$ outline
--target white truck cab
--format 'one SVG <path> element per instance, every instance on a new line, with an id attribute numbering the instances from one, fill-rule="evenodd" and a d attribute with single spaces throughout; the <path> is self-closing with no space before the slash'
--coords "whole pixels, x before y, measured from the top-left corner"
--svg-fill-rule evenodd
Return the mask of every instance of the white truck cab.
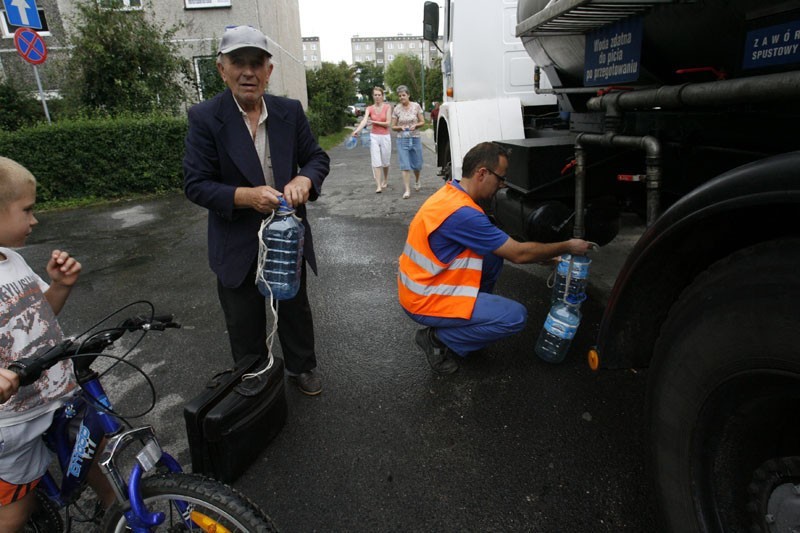
<path id="1" fill-rule="evenodd" d="M 534 92 L 534 64 L 515 32 L 517 21 L 517 0 L 446 0 L 444 4 L 443 39 L 444 45 L 442 65 L 443 75 L 443 99 L 437 125 L 437 142 L 438 164 L 446 175 L 459 179 L 461 175 L 461 162 L 466 152 L 479 142 L 524 138 L 523 106 L 556 106 L 556 97 L 551 95 L 539 95 Z M 543 80 L 541 88 L 549 88 L 547 81 Z"/>

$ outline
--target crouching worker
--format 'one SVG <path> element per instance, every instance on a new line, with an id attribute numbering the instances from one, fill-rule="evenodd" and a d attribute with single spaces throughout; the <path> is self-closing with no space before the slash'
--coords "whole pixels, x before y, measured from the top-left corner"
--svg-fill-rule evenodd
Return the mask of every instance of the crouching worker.
<path id="1" fill-rule="evenodd" d="M 438 374 L 449 374 L 459 370 L 458 359 L 524 329 L 527 317 L 527 309 L 518 302 L 492 293 L 505 259 L 517 264 L 543 262 L 564 254 L 583 255 L 590 249 L 590 242 L 578 239 L 555 243 L 518 242 L 493 225 L 477 202 L 490 199 L 504 186 L 509 156 L 503 147 L 493 143 L 485 142 L 474 146 L 464 157 L 461 182 L 451 181 L 430 197 L 420 208 L 411 223 L 404 249 L 399 261 L 398 287 L 400 304 L 413 320 L 425 327 L 416 333 L 416 342 L 425 353 L 432 369 Z"/>
<path id="2" fill-rule="evenodd" d="M 33 213 L 36 189 L 36 181 L 32 174 L 19 164 L 5 157 L 0 157 L 0 532 L 22 531 L 36 504 L 34 490 L 51 462 L 51 454 L 41 437 L 51 424 L 54 412 L 76 387 L 71 362 L 65 361 L 55 365 L 33 384 L 20 388 L 17 374 L 5 369 L 16 360 L 34 355 L 40 348 L 55 345 L 65 338 L 55 317 L 64 305 L 81 271 L 81 265 L 65 251 L 53 250 L 46 266 L 46 271 L 51 280 L 48 286 L 12 248 L 22 247 L 37 221 Z M 113 492 L 95 463 L 88 479 L 106 507 L 114 501 Z"/>

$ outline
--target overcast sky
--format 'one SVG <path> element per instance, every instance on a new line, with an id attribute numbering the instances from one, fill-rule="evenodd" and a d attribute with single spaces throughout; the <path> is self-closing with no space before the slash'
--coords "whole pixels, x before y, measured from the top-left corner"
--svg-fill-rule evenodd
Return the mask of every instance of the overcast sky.
<path id="1" fill-rule="evenodd" d="M 348 63 L 352 61 L 350 42 L 351 37 L 393 36 L 399 34 L 422 35 L 423 6 L 426 0 L 400 0 L 395 2 L 383 0 L 299 0 L 301 31 L 303 37 L 319 37 L 323 61 L 337 63 L 343 60 Z M 444 11 L 440 10 L 440 20 Z"/>

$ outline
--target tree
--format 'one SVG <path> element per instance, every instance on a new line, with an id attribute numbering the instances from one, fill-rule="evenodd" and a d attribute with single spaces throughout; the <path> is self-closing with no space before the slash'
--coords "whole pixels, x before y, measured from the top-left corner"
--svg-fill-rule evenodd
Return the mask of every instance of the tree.
<path id="1" fill-rule="evenodd" d="M 333 133 L 341 130 L 346 122 L 345 110 L 355 94 L 355 88 L 354 73 L 345 62 L 341 62 L 337 65 L 324 61 L 319 69 L 306 71 L 307 90 L 309 105 L 309 118 L 313 132 L 318 136 Z"/>
<path id="2" fill-rule="evenodd" d="M 121 0 L 81 0 L 76 5 L 76 14 L 73 22 L 76 30 L 70 39 L 72 53 L 68 63 L 68 81 L 65 92 L 68 98 L 81 107 L 93 111 L 99 110 L 113 115 L 126 111 L 141 113 L 156 111 L 175 112 L 186 99 L 185 82 L 189 80 L 189 64 L 179 55 L 177 45 L 171 41 L 177 28 L 166 29 L 147 17 L 151 9 L 133 10 L 120 10 Z"/>
<path id="3" fill-rule="evenodd" d="M 422 96 L 422 85 L 421 81 L 422 71 L 422 64 L 419 58 L 413 55 L 399 55 L 387 66 L 385 74 L 385 80 L 394 93 L 398 85 L 405 85 L 409 88 L 410 96 L 413 101 L 419 101 Z"/>
<path id="4" fill-rule="evenodd" d="M 357 92 L 366 99 L 369 99 L 372 93 L 372 89 L 377 86 L 384 87 L 384 73 L 383 68 L 371 63 L 360 62 L 355 64 L 354 68 L 357 78 Z"/>
<path id="5" fill-rule="evenodd" d="M 443 101 L 443 80 L 441 68 L 441 57 L 433 58 L 432 67 L 430 68 L 426 68 L 425 74 L 426 100 L 430 103 Z"/>

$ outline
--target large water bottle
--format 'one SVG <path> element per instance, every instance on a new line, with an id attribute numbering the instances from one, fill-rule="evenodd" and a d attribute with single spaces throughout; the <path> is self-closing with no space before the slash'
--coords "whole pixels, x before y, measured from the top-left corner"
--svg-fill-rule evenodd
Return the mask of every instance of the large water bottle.
<path id="1" fill-rule="evenodd" d="M 261 232 L 262 251 L 259 263 L 260 272 L 256 279 L 259 291 L 266 297 L 270 297 L 270 288 L 273 299 L 284 300 L 294 298 L 300 286 L 303 254 L 304 236 L 305 228 L 299 219 L 294 216 L 294 209 L 288 206 L 285 199 L 281 197 L 279 206 L 270 222 L 264 225 Z"/>
<path id="2" fill-rule="evenodd" d="M 550 363 L 559 363 L 564 360 L 568 352 L 581 320 L 581 314 L 576 301 L 569 296 L 567 302 L 561 301 L 556 303 L 551 307 L 535 346 L 535 353 L 544 361 Z"/>
<path id="3" fill-rule="evenodd" d="M 585 256 L 572 256 L 567 254 L 562 256 L 556 268 L 555 277 L 551 298 L 551 305 L 559 301 L 564 301 L 565 297 L 572 297 L 579 307 L 586 298 L 586 291 L 591 260 Z M 567 282 L 569 278 L 569 285 L 567 288 Z"/>

